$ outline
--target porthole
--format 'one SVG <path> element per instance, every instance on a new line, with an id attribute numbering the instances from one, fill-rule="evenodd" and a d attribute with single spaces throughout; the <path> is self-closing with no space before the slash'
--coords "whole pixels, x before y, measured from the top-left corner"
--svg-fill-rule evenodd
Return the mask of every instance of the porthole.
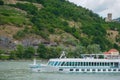
<path id="1" fill-rule="evenodd" d="M 103 69 L 103 71 L 106 71 L 106 69 Z"/>
<path id="2" fill-rule="evenodd" d="M 73 71 L 73 69 L 70 69 L 70 71 Z"/>
<path id="3" fill-rule="evenodd" d="M 113 71 L 116 71 L 116 69 L 113 69 Z"/>
<path id="4" fill-rule="evenodd" d="M 85 71 L 83 68 L 81 71 Z"/>
<path id="5" fill-rule="evenodd" d="M 101 71 L 101 69 L 98 69 L 98 71 Z"/>
<path id="6" fill-rule="evenodd" d="M 108 71 L 111 71 L 111 69 L 108 69 Z"/>
<path id="7" fill-rule="evenodd" d="M 87 69 L 87 71 L 90 71 L 90 69 Z"/>
<path id="8" fill-rule="evenodd" d="M 95 69 L 92 69 L 92 71 L 95 71 Z"/>
<path id="9" fill-rule="evenodd" d="M 76 69 L 76 71 L 79 71 L 79 69 Z"/>
<path id="10" fill-rule="evenodd" d="M 63 69 L 59 69 L 59 71 L 63 71 Z"/>

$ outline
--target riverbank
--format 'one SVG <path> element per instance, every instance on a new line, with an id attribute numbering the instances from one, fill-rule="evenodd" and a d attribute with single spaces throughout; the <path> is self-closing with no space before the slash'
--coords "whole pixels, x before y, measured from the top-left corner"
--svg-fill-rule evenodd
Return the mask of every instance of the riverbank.
<path id="1" fill-rule="evenodd" d="M 21 62 L 25 61 L 30 62 L 34 60 L 35 59 L 18 59 L 16 60 L 0 60 L 0 62 L 7 61 L 13 62 L 16 61 Z M 38 61 L 41 62 L 47 62 L 49 60 L 47 59 L 36 59 L 37 63 Z"/>

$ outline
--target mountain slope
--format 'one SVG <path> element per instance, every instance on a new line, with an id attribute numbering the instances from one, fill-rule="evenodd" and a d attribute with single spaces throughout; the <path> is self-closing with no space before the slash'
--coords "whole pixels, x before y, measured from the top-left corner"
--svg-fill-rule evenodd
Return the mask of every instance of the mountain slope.
<path id="1" fill-rule="evenodd" d="M 5 3 L 9 3 L 10 4 L 1 5 L 0 10 L 0 23 L 2 27 L 5 27 L 9 25 L 13 28 L 7 29 L 0 28 L 1 32 L 0 36 L 2 35 L 13 38 L 15 42 L 16 41 L 17 41 L 21 42 L 25 40 L 27 36 L 28 39 L 33 36 L 40 36 L 38 37 L 34 37 L 38 40 L 37 43 L 39 43 L 39 40 L 51 42 L 54 42 L 58 44 L 57 46 L 59 46 L 62 44 L 65 46 L 69 47 L 70 46 L 76 46 L 79 44 L 86 47 L 89 45 L 94 44 L 99 44 L 101 48 L 102 51 L 107 50 L 111 48 L 119 48 L 120 41 L 119 43 L 120 36 L 117 33 L 115 37 L 112 37 L 115 31 L 120 32 L 120 26 L 119 28 L 120 23 L 113 22 L 109 23 L 107 23 L 100 17 L 96 14 L 89 10 L 81 7 L 82 6 L 76 6 L 76 5 L 65 0 L 19 0 L 9 0 Z M 112 30 L 113 32 L 113 33 L 110 33 L 109 30 Z M 36 41 L 34 40 L 29 42 L 31 42 L 31 43 Z M 12 32 L 12 30 L 15 30 L 15 32 Z M 41 6 L 36 6 L 36 4 Z M 115 38 L 113 39 L 111 41 L 111 38 Z M 8 32 L 8 34 L 4 33 L 7 32 Z"/>

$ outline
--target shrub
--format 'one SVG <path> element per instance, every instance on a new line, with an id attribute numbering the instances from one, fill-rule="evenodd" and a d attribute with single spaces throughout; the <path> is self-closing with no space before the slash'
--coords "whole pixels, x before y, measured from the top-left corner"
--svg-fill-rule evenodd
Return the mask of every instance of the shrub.
<path id="1" fill-rule="evenodd" d="M 14 35 L 12 36 L 16 39 L 19 39 L 23 37 L 25 37 L 25 33 L 22 29 L 21 31 L 19 31 Z"/>
<path id="2" fill-rule="evenodd" d="M 28 59 L 33 57 L 35 52 L 35 49 L 33 47 L 29 47 L 25 49 L 24 54 L 24 58 L 27 58 Z"/>
<path id="3" fill-rule="evenodd" d="M 4 2 L 1 0 L 0 1 L 0 5 L 4 5 Z"/>

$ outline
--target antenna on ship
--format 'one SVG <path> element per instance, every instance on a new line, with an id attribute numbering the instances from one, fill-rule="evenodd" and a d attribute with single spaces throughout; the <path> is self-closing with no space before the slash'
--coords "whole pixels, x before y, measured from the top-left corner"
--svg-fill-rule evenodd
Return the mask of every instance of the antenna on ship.
<path id="1" fill-rule="evenodd" d="M 62 58 L 66 58 L 65 51 L 62 51 L 62 53 L 59 58 L 61 59 Z"/>
<path id="2" fill-rule="evenodd" d="M 36 65 L 36 60 L 37 50 L 35 48 L 35 52 L 33 61 L 33 65 Z"/>

